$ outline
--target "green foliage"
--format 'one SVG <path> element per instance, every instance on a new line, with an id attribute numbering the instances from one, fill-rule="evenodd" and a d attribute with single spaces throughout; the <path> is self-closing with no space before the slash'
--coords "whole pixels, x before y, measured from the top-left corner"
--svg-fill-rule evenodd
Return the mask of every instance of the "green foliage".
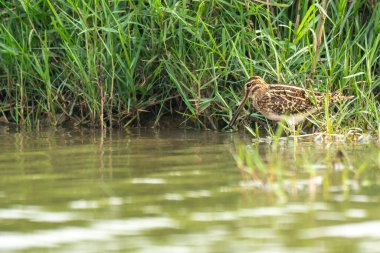
<path id="1" fill-rule="evenodd" d="M 178 113 L 192 126 L 220 129 L 227 123 L 242 93 L 242 84 L 251 75 L 261 75 L 269 82 L 304 84 L 309 88 L 327 91 L 339 90 L 347 95 L 354 94 L 356 99 L 340 108 L 343 113 L 328 118 L 338 131 L 343 127 L 360 127 L 366 129 L 377 129 L 379 120 L 380 60 L 379 44 L 380 40 L 380 5 L 372 1 L 327 1 L 325 8 L 316 2 L 298 0 L 266 5 L 266 1 L 215 1 L 105 0 L 0 0 L 0 114 L 8 120 L 33 126 L 38 124 L 41 118 L 49 118 L 51 124 L 58 124 L 57 115 L 62 115 L 79 124 L 101 124 L 104 120 L 107 125 L 139 123 L 141 113 L 150 112 L 149 116 L 158 121 L 162 115 Z M 321 44 L 316 41 L 322 14 L 326 16 Z M 326 118 L 320 117 L 314 121 L 321 128 L 326 128 Z M 317 64 L 314 71 L 312 62 L 316 60 Z"/>

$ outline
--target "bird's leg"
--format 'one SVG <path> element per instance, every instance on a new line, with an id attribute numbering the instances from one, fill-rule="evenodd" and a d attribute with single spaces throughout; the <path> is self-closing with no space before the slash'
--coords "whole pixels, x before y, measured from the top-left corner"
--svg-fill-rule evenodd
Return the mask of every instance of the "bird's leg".
<path id="1" fill-rule="evenodd" d="M 286 121 L 286 122 L 288 126 L 291 130 L 293 137 L 294 142 L 296 145 L 297 141 L 296 132 L 295 126 L 295 122 L 293 120 L 289 119 L 287 120 Z"/>
<path id="2" fill-rule="evenodd" d="M 268 123 L 258 118 L 254 117 L 253 120 L 255 122 L 264 127 L 268 126 Z"/>
<path id="3" fill-rule="evenodd" d="M 249 116 L 251 116 L 252 112 L 253 105 L 251 104 L 253 103 L 249 103 L 249 109 L 248 107 Z"/>
<path id="4" fill-rule="evenodd" d="M 309 134 L 305 131 L 301 129 L 299 131 L 300 136 L 301 135 L 306 135 Z"/>
<path id="5" fill-rule="evenodd" d="M 293 132 L 293 140 L 295 145 L 297 145 L 298 141 L 298 136 L 296 136 L 296 132 L 295 125 L 294 123 L 290 125 L 292 126 L 291 127 Z"/>
<path id="6" fill-rule="evenodd" d="M 264 127 L 268 125 L 268 123 L 256 117 L 252 117 L 253 109 L 253 104 L 251 103 L 249 103 L 249 109 L 248 107 L 249 114 L 248 116 L 255 122 L 262 126 L 264 126 Z"/>

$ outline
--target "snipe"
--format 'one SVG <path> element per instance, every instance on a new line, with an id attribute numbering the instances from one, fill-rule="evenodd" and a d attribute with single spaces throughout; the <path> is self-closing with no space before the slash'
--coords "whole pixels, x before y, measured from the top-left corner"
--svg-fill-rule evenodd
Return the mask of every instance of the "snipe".
<path id="1" fill-rule="evenodd" d="M 252 99 L 252 104 L 255 109 L 268 119 L 276 121 L 284 121 L 294 129 L 295 125 L 302 121 L 307 117 L 321 109 L 327 95 L 326 93 L 318 92 L 293 86 L 276 84 L 268 84 L 259 76 L 252 76 L 245 85 L 245 94 L 229 124 L 228 127 L 232 127 L 236 121 L 245 104 L 248 99 Z M 343 96 L 336 92 L 329 94 L 329 105 L 346 100 L 350 99 L 354 96 Z"/>

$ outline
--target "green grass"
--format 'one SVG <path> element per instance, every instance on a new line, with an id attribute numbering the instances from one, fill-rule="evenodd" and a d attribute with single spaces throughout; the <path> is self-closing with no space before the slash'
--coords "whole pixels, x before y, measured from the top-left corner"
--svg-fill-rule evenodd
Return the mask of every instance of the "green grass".
<path id="1" fill-rule="evenodd" d="M 347 95 L 356 95 L 354 100 L 339 107 L 339 114 L 319 114 L 312 121 L 319 129 L 331 132 L 340 132 L 353 127 L 375 132 L 379 129 L 380 53 L 380 4 L 375 1 L 329 1 L 316 4 L 304 0 L 270 2 L 271 6 L 261 4 L 267 1 L 198 1 L 74 0 L 0 0 L 0 116 L 4 120 L 33 127 L 48 119 L 49 124 L 58 125 L 66 120 L 74 124 L 107 126 L 144 124 L 146 117 L 158 123 L 163 115 L 180 115 L 183 119 L 183 125 L 202 128 L 220 129 L 227 124 L 242 94 L 242 85 L 250 75 L 262 75 L 268 82 L 297 84 L 323 91 L 333 91 L 338 90 Z"/>

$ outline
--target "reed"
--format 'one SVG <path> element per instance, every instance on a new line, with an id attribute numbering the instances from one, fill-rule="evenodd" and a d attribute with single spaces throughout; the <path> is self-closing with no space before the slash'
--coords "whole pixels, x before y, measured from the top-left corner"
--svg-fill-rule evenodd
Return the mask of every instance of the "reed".
<path id="1" fill-rule="evenodd" d="M 176 115 L 183 118 L 183 124 L 192 127 L 220 129 L 227 124 L 243 92 L 242 85 L 250 75 L 261 75 L 269 82 L 298 84 L 324 92 L 338 90 L 348 95 L 355 95 L 356 99 L 335 109 L 340 112 L 329 116 L 317 115 L 313 122 L 319 129 L 337 132 L 354 127 L 377 132 L 379 126 L 380 54 L 379 50 L 380 34 L 380 4 L 375 1 L 357 0 L 324 1 L 320 4 L 302 0 L 279 3 L 272 1 L 193 1 L 91 0 L 0 0 L 0 114 L 3 121 L 15 122 L 21 125 L 36 126 L 47 120 L 49 124 L 56 125 L 67 123 L 108 127 L 120 125 L 126 126 L 146 124 L 147 117 L 157 123 L 165 115 Z"/>

